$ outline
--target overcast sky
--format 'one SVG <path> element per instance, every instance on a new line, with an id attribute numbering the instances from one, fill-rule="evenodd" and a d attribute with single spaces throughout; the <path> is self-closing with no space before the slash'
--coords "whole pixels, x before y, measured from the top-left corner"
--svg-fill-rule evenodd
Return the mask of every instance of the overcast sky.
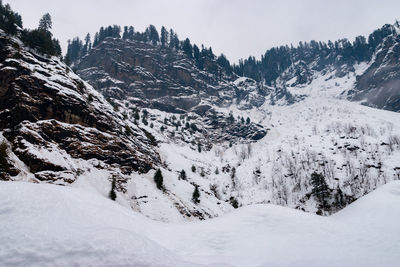
<path id="1" fill-rule="evenodd" d="M 24 27 L 36 28 L 40 17 L 48 11 L 53 17 L 53 35 L 59 39 L 65 53 L 66 41 L 76 36 L 84 37 L 86 33 L 90 32 L 92 36 L 102 26 L 113 24 L 134 26 L 136 30 L 143 31 L 149 24 L 153 24 L 159 29 L 163 25 L 176 31 L 181 39 L 189 37 L 191 41 L 199 45 L 212 46 L 214 53 L 220 54 L 222 52 L 232 61 L 236 62 L 240 58 L 244 58 L 253 55 L 259 58 L 267 49 L 277 45 L 296 44 L 300 41 L 318 40 L 325 41 L 347 37 L 351 40 L 358 35 L 366 35 L 386 23 L 394 23 L 396 19 L 400 19 L 400 0 L 245 0 L 2 0 L 11 5 L 13 9 L 23 16 Z"/>

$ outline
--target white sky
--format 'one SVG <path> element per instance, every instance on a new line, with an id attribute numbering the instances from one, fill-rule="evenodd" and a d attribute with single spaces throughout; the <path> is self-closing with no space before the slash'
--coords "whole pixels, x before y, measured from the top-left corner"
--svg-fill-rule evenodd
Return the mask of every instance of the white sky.
<path id="1" fill-rule="evenodd" d="M 394 23 L 396 19 L 400 17 L 400 0 L 246 0 L 89 0 L 2 0 L 11 5 L 13 9 L 23 16 L 24 27 L 36 28 L 40 17 L 48 11 L 53 17 L 53 35 L 59 39 L 65 52 L 67 40 L 77 36 L 83 38 L 88 31 L 93 35 L 102 26 L 113 24 L 134 26 L 136 30 L 144 30 L 149 24 L 153 24 L 159 29 L 163 25 L 176 31 L 181 39 L 189 37 L 191 41 L 199 45 L 212 46 L 214 53 L 219 54 L 223 52 L 231 61 L 235 62 L 240 58 L 245 58 L 252 54 L 258 58 L 270 47 L 312 40 L 323 41 L 347 38 L 351 40 L 358 35 L 366 35 L 386 23 Z"/>

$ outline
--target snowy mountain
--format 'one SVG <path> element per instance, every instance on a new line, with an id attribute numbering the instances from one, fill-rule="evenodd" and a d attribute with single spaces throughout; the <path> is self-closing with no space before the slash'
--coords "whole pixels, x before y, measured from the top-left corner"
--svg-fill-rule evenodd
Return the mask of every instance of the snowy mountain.
<path id="1" fill-rule="evenodd" d="M 400 113 L 368 107 L 360 103 L 395 111 L 397 102 L 398 25 L 388 25 L 372 34 L 373 38 L 362 46 L 346 50 L 346 42 L 342 41 L 329 48 L 319 44 L 280 51 L 280 57 L 290 56 L 291 61 L 268 79 L 241 77 L 223 56 L 215 57 L 210 49 L 203 48 L 197 57 L 188 40 L 167 46 L 143 33 L 124 34 L 120 39 L 117 25 L 106 30 L 112 35 L 98 37 L 95 45 L 86 45 L 69 67 L 57 57 L 46 54 L 25 41 L 23 31 L 15 29 L 16 33 L 0 31 L 0 142 L 0 176 L 2 180 L 47 183 L 79 187 L 116 200 L 120 204 L 153 219 L 171 222 L 215 218 L 242 206 L 270 203 L 323 215 L 333 214 L 376 188 L 400 177 Z M 363 48 L 368 48 L 363 55 L 350 53 L 360 52 Z M 155 30 L 150 26 L 148 33 Z"/>
<path id="2" fill-rule="evenodd" d="M 400 183 L 396 180 L 363 197 L 333 216 L 324 217 L 274 205 L 263 204 L 244 207 L 215 219 L 200 222 L 162 223 L 151 220 L 114 202 L 82 189 L 50 185 L 13 182 L 0 182 L 0 197 L 2 201 L 0 217 L 1 222 L 0 237 L 3 243 L 0 253 L 0 266 L 70 266 L 79 265 L 102 266 L 347 266 L 396 266 L 400 259 L 399 251 L 400 235 L 398 224 L 400 217 Z"/>
<path id="3" fill-rule="evenodd" d="M 368 38 L 359 37 L 352 43 L 345 39 L 327 43 L 313 41 L 294 47 L 284 46 L 268 50 L 258 61 L 253 56 L 232 66 L 224 55 L 216 57 L 210 48 L 193 46 L 188 39 L 180 41 L 174 31 L 162 28 L 161 38 L 152 24 L 143 33 L 135 32 L 133 27 L 125 27 L 123 35 L 119 26 L 102 27 L 91 44 L 89 34 L 83 44 L 78 37 L 69 42 L 67 55 L 61 60 L 61 47 L 51 32 L 51 17 L 47 13 L 36 30 L 23 29 L 22 17 L 0 2 L 0 241 L 0 266 L 359 266 L 395 266 L 399 261 L 400 147 L 399 24 L 386 25 L 372 33 Z"/>
<path id="4" fill-rule="evenodd" d="M 218 64 L 218 60 L 207 59 L 216 67 L 201 69 L 195 60 L 179 49 L 164 47 L 156 42 L 114 37 L 107 37 L 78 60 L 74 66 L 77 73 L 110 99 L 118 109 L 137 124 L 147 129 L 159 140 L 159 151 L 164 167 L 163 172 L 168 193 L 179 200 L 177 207 L 184 217 L 195 214 L 201 218 L 218 216 L 231 208 L 227 203 L 237 206 L 258 203 L 273 203 L 320 214 L 332 214 L 358 198 L 391 180 L 398 180 L 400 167 L 398 163 L 400 139 L 398 134 L 399 114 L 361 106 L 361 92 L 368 92 L 360 87 L 363 80 L 375 79 L 369 74 L 378 65 L 383 73 L 396 67 L 395 60 L 383 62 L 378 58 L 389 52 L 382 48 L 388 41 L 397 38 L 397 25 L 378 30 L 386 33 L 372 40 L 378 40 L 365 56 L 361 57 L 356 55 L 344 57 L 345 41 L 337 42 L 338 48 L 327 51 L 317 51 L 298 48 L 292 56 L 293 63 L 286 69 L 269 85 L 264 82 L 230 73 Z M 322 173 L 329 189 L 327 204 L 321 205 L 312 193 L 311 177 L 313 173 Z M 146 198 L 138 199 L 136 208 L 154 219 L 154 202 L 146 189 L 135 182 L 139 192 Z M 199 186 L 202 200 L 194 207 L 191 198 L 195 186 Z M 193 118 L 198 130 L 186 132 L 188 119 Z M 267 134 L 248 133 L 245 129 L 258 129 L 253 126 L 261 127 L 267 130 Z M 384 99 L 387 109 L 391 100 L 399 99 L 394 95 Z M 179 180 L 179 173 L 183 170 L 187 174 L 186 182 Z M 145 121 L 139 120 L 145 116 L 136 110 L 147 109 Z M 147 116 L 154 117 L 151 121 L 153 128 L 148 127 Z M 396 59 L 396 55 L 392 53 L 386 57 Z M 200 215 L 192 211 L 187 213 L 186 209 L 199 211 Z M 347 98 L 352 98 L 358 102 L 349 102 Z M 241 139 L 230 139 L 238 135 Z M 232 129 L 229 124 L 237 125 Z"/>
<path id="5" fill-rule="evenodd" d="M 154 144 L 148 137 L 148 133 L 133 125 L 129 135 L 124 127 L 128 127 L 122 118 L 102 96 L 89 85 L 83 81 L 56 57 L 49 57 L 26 47 L 19 39 L 0 32 L 1 53 L 0 64 L 0 74 L 2 78 L 2 84 L 0 98 L 1 112 L 0 128 L 10 150 L 11 154 L 7 168 L 9 172 L 1 172 L 1 178 L 7 180 L 27 180 L 35 182 L 46 181 L 61 184 L 71 184 L 81 175 L 85 173 L 84 166 L 90 168 L 94 166 L 99 170 L 114 169 L 113 165 L 118 165 L 117 171 L 125 173 L 137 172 L 141 173 L 149 171 L 155 163 L 160 162 L 159 156 L 153 149 Z M 84 165 L 77 163 L 85 161 Z"/>

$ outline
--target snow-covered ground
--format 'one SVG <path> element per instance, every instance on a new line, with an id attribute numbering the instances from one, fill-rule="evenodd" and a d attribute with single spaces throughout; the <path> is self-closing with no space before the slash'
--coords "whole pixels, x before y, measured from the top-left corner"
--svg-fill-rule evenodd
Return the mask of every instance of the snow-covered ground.
<path id="1" fill-rule="evenodd" d="M 165 191 L 158 190 L 153 179 L 155 169 L 145 173 L 122 173 L 121 169 L 96 159 L 85 159 L 73 157 L 55 142 L 46 146 L 39 144 L 30 144 L 27 140 L 23 140 L 26 151 L 38 158 L 71 171 L 61 175 L 69 181 L 74 181 L 70 186 L 84 189 L 105 197 L 109 194 L 113 177 L 121 178 L 124 183 L 117 193 L 117 202 L 155 220 L 170 222 L 215 218 L 233 210 L 236 202 L 240 206 L 269 203 L 327 215 L 334 213 L 352 201 L 393 180 L 400 180 L 400 114 L 368 107 L 341 99 L 342 93 L 353 89 L 357 76 L 369 66 L 365 64 L 356 65 L 354 71 L 340 78 L 336 77 L 333 72 L 315 73 L 311 82 L 305 86 L 289 82 L 284 86 L 295 96 L 308 96 L 303 100 L 292 105 L 282 102 L 271 106 L 267 100 L 263 106 L 249 110 L 242 110 L 240 104 L 227 107 L 213 107 L 228 118 L 230 114 L 246 128 L 248 118 L 268 129 L 267 136 L 251 144 L 219 142 L 209 136 L 208 126 L 198 114 L 174 114 L 147 108 L 148 114 L 128 100 L 115 100 L 114 107 L 88 84 L 84 83 L 87 90 L 85 97 L 69 89 L 63 90 L 63 84 L 71 85 L 81 80 L 71 71 L 65 72 L 66 67 L 55 58 L 45 67 L 36 67 L 24 62 L 34 75 L 56 89 L 59 95 L 89 98 L 93 96 L 95 101 L 91 102 L 97 112 L 103 111 L 109 114 L 121 129 L 128 129 L 142 136 L 132 136 L 132 145 L 148 139 L 142 128 L 159 143 L 158 147 L 149 147 L 160 154 L 161 164 L 154 162 L 154 168 L 161 168 L 164 178 Z M 331 191 L 330 208 L 322 211 L 311 193 L 310 177 L 315 172 L 323 174 Z M 17 181 L 41 182 L 17 156 L 9 149 L 11 164 L 21 171 L 11 179 Z M 24 122 L 21 129 L 35 136 L 42 126 L 50 121 L 43 120 L 38 122 Z M 236 80 L 234 84 L 258 95 L 255 81 L 243 77 Z M 62 123 L 63 128 L 72 127 L 82 134 L 90 132 L 97 133 L 95 129 Z M 197 185 L 200 191 L 200 203 L 195 204 L 192 200 L 192 195 Z M 334 203 L 339 190 L 348 197 L 345 203 Z M 56 179 L 50 183 L 70 185 L 62 179 Z M 193 130 L 185 126 L 194 123 L 202 132 Z M 179 172 L 186 171 L 187 179 L 179 179 Z M 224 135 L 223 129 L 214 130 L 218 134 Z M 135 112 L 140 113 L 140 119 L 135 120 Z M 213 147 L 208 152 L 206 146 L 211 143 Z M 203 145 L 202 151 L 198 151 L 198 144 Z M 36 60 L 31 54 L 28 62 Z M 53 74 L 49 78 L 41 72 Z M 4 139 L 0 131 L 0 142 Z"/>
<path id="2" fill-rule="evenodd" d="M 358 198 L 391 180 L 400 180 L 400 113 L 375 109 L 344 100 L 315 96 L 310 96 L 303 101 L 287 106 L 277 106 L 266 105 L 258 109 L 243 111 L 232 106 L 228 109 L 220 109 L 221 112 L 232 112 L 235 118 L 242 116 L 262 125 L 269 129 L 266 137 L 252 144 L 235 144 L 231 147 L 226 143 L 216 143 L 211 150 L 198 152 L 196 143 L 203 141 L 195 135 L 182 131 L 181 125 L 177 131 L 175 126 L 164 124 L 164 119 L 172 117 L 172 114 L 148 109 L 149 114 L 154 118 L 147 126 L 142 123 L 138 124 L 156 137 L 161 142 L 158 149 L 163 163 L 162 169 L 166 193 L 157 189 L 153 179 L 154 171 L 144 174 L 133 173 L 127 177 L 126 193 L 118 192 L 117 202 L 126 207 L 130 207 L 150 218 L 162 221 L 175 222 L 198 219 L 194 212 L 200 211 L 205 219 L 217 217 L 233 210 L 232 201 L 237 199 L 239 206 L 270 203 L 304 210 L 313 213 L 318 212 L 318 204 L 313 197 L 308 197 L 311 191 L 310 176 L 315 171 L 324 174 L 328 184 L 333 191 L 339 188 L 347 195 Z M 53 154 L 40 153 L 47 156 L 49 161 L 84 171 L 71 186 L 85 189 L 106 197 L 111 189 L 110 178 L 115 172 L 96 168 L 99 163 L 95 160 L 74 159 L 65 156 L 65 151 L 54 149 Z M 23 163 L 10 153 L 11 157 L 22 173 L 14 180 L 27 181 L 35 181 L 34 177 Z M 191 199 L 196 185 L 200 185 L 200 204 L 195 204 Z M 184 133 L 186 138 L 191 138 L 195 145 L 183 142 L 177 137 L 179 133 Z M 187 175 L 187 180 L 179 180 L 179 173 L 184 169 Z M 133 122 L 127 121 L 133 130 L 135 126 Z M 332 208 L 332 213 L 341 208 Z M 174 138 L 170 136 L 172 132 L 176 133 Z M 161 126 L 166 128 L 162 133 Z M 182 125 L 187 121 L 182 119 Z"/>
<path id="3" fill-rule="evenodd" d="M 112 201 L 82 189 L 52 185 L 17 182 L 0 182 L 0 241 L 0 266 L 7 266 L 196 266 L 200 265 L 217 266 L 397 266 L 400 259 L 400 229 L 398 225 L 400 218 L 400 181 L 395 181 L 383 186 L 330 217 L 324 217 L 270 204 L 246 206 L 218 218 L 201 222 L 165 223 L 153 221 Z"/>
<path id="4" fill-rule="evenodd" d="M 258 109 L 243 111 L 232 107 L 224 112 L 233 112 L 234 116 L 250 117 L 252 121 L 261 124 L 269 129 L 267 136 L 253 144 L 242 144 L 230 146 L 226 144 L 215 144 L 212 150 L 199 152 L 188 145 L 181 145 L 168 141 L 161 144 L 160 151 L 162 159 L 170 171 L 165 170 L 167 187 L 189 205 L 194 188 L 193 184 L 198 184 L 202 190 L 201 202 L 197 207 L 208 211 L 214 217 L 232 209 L 226 202 L 232 197 L 238 200 L 240 206 L 261 203 L 269 203 L 301 209 L 311 212 L 317 212 L 319 206 L 312 197 L 307 196 L 311 191 L 310 177 L 313 172 L 323 173 L 333 195 L 339 187 L 346 195 L 358 198 L 391 180 L 400 180 L 400 113 L 375 109 L 344 100 L 315 96 L 311 96 L 300 102 L 287 106 L 274 106 L 266 105 Z M 187 173 L 188 181 L 178 181 L 178 172 L 183 169 Z M 191 171 L 192 166 L 196 166 L 196 172 Z M 159 139 L 163 140 L 163 136 L 157 135 Z"/>

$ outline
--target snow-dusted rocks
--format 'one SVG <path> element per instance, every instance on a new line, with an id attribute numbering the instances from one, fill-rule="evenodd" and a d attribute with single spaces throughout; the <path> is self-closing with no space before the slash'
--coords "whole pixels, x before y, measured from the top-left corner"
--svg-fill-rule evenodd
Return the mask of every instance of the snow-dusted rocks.
<path id="1" fill-rule="evenodd" d="M 134 172 L 148 172 L 159 160 L 158 154 L 153 149 L 152 143 L 143 131 L 133 125 L 129 136 L 125 131 L 125 123 L 120 116 L 104 98 L 89 85 L 83 81 L 58 59 L 54 57 L 48 57 L 27 49 L 18 39 L 0 34 L 0 64 L 1 89 L 0 94 L 0 128 L 7 139 L 12 153 L 25 164 L 30 173 L 34 174 L 36 180 L 48 181 L 56 183 L 73 183 L 82 172 L 77 162 L 89 160 L 96 161 L 94 164 L 100 168 L 116 169 L 123 174 Z M 21 179 L 5 175 L 7 179 Z"/>
<path id="2" fill-rule="evenodd" d="M 224 114 L 216 112 L 215 107 L 225 107 L 233 103 L 239 103 L 245 108 L 260 106 L 264 103 L 267 89 L 258 87 L 254 81 L 249 83 L 250 79 L 245 82 L 232 82 L 236 75 L 227 73 L 214 61 L 208 61 L 203 70 L 199 69 L 194 60 L 188 58 L 183 52 L 138 41 L 125 40 L 117 38 L 108 38 L 75 63 L 75 67 L 79 75 L 105 96 L 117 101 L 126 100 L 130 103 L 142 108 L 150 108 L 179 115 L 192 112 L 204 119 L 198 122 L 208 129 L 208 135 L 213 136 L 211 142 L 230 141 L 236 143 L 242 141 L 252 141 L 260 139 L 267 133 L 260 125 L 251 124 L 244 127 L 240 124 L 227 123 Z M 214 128 L 218 128 L 229 133 L 223 138 L 218 138 L 219 133 L 215 133 Z"/>
<path id="3" fill-rule="evenodd" d="M 400 65 L 399 61 L 400 57 L 400 37 L 397 32 L 396 32 L 386 38 L 378 48 L 367 70 L 359 77 L 358 76 L 355 90 L 350 92 L 351 98 L 353 100 L 358 100 L 367 105 L 379 108 L 395 111 L 400 111 Z"/>
<path id="4" fill-rule="evenodd" d="M 138 41 L 107 38 L 74 63 L 73 68 L 98 90 L 82 80 L 60 61 L 28 50 L 16 39 L 2 35 L 0 103 L 1 140 L 5 137 L 7 141 L 10 167 L 8 173 L 1 173 L 2 179 L 27 181 L 79 186 L 107 197 L 111 189 L 111 180 L 115 181 L 117 202 L 156 220 L 165 221 L 197 220 L 217 217 L 237 207 L 261 203 L 271 203 L 325 215 L 335 213 L 350 203 L 389 181 L 399 179 L 400 124 L 398 114 L 369 108 L 342 99 L 354 94 L 354 90 L 375 67 L 382 80 L 395 78 L 396 39 L 385 38 L 388 46 L 375 53 L 370 62 L 355 62 L 350 55 L 346 60 L 333 50 L 323 57 L 317 54 L 296 55 L 290 67 L 280 70 L 280 74 L 270 86 L 249 78 L 226 73 L 212 58 L 202 68 L 180 51 Z M 310 179 L 314 173 L 322 174 L 326 181 L 325 200 L 318 199 Z M 157 188 L 152 175 L 159 167 L 164 175 L 163 187 Z M 193 201 L 194 189 L 201 195 Z M 187 174 L 184 180 L 180 176 L 183 170 Z M 396 96 L 384 100 L 395 102 Z"/>

